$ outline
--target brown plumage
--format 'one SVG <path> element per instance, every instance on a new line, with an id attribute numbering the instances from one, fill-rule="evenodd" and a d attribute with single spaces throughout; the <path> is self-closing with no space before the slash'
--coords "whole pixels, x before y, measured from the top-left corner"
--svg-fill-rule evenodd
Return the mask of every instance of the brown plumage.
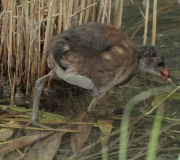
<path id="1" fill-rule="evenodd" d="M 58 70 L 62 69 L 66 73 L 66 77 L 71 74 L 78 75 L 88 78 L 93 84 L 89 86 L 83 86 L 81 82 L 80 84 L 72 79 L 69 81 L 65 78 L 58 75 L 61 78 L 70 83 L 86 89 L 93 89 L 93 97 L 99 98 L 108 90 L 116 84 L 119 83 L 120 85 L 128 82 L 134 75 L 136 71 L 137 65 L 137 60 L 138 60 L 136 47 L 130 40 L 130 39 L 121 32 L 113 27 L 96 23 L 89 23 L 78 27 L 74 28 L 52 38 L 52 41 L 48 49 L 48 54 L 50 55 L 48 59 L 49 65 L 52 69 L 57 66 Z"/>
<path id="2" fill-rule="evenodd" d="M 163 58 L 161 55 L 153 46 L 147 45 L 140 46 L 137 50 L 133 42 L 125 35 L 119 30 L 107 25 L 98 23 L 89 23 L 69 30 L 62 33 L 53 37 L 47 51 L 48 57 L 48 64 L 51 69 L 49 74 L 37 80 L 36 85 L 34 98 L 33 105 L 33 113 L 31 119 L 34 123 L 37 119 L 39 97 L 42 91 L 43 85 L 45 80 L 49 77 L 58 77 L 66 81 L 71 84 L 87 89 L 93 90 L 93 100 L 88 109 L 90 111 L 96 104 L 97 99 L 101 98 L 110 88 L 117 84 L 123 85 L 129 82 L 136 73 L 138 71 L 150 72 L 163 77 L 168 78 L 168 73 L 165 67 Z M 149 53 L 147 52 L 149 47 Z M 161 66 L 157 66 L 161 63 Z M 145 69 L 149 67 L 149 70 Z M 148 64 L 146 60 L 149 62 Z"/>

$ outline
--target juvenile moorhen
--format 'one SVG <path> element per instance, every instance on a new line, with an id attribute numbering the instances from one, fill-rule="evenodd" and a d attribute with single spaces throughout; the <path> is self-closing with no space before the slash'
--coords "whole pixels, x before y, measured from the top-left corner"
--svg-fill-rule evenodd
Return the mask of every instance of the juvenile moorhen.
<path id="1" fill-rule="evenodd" d="M 164 59 L 158 50 L 154 46 L 148 45 L 143 45 L 136 47 L 132 41 L 124 34 L 119 30 L 107 25 L 98 23 L 87 23 L 87 24 L 76 27 L 66 31 L 53 37 L 49 46 L 47 50 L 48 57 L 47 61 L 49 66 L 51 70 L 47 75 L 37 80 L 35 86 L 35 90 L 33 104 L 33 110 L 31 120 L 35 125 L 38 117 L 39 100 L 43 87 L 45 80 L 50 77 L 58 77 L 64 80 L 69 83 L 83 88 L 93 90 L 93 99 L 87 111 L 91 111 L 96 104 L 97 100 L 103 96 L 106 92 L 116 84 L 123 85 L 129 82 L 137 72 L 149 72 L 162 77 L 163 79 L 168 80 L 169 77 L 167 69 L 165 67 Z"/>

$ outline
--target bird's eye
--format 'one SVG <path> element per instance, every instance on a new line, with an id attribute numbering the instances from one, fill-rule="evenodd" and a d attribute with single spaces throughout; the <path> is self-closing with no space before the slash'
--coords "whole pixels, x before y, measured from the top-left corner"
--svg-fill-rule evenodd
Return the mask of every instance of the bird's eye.
<path id="1" fill-rule="evenodd" d="M 162 62 L 158 62 L 157 66 L 159 67 L 163 67 L 164 65 L 164 63 Z"/>
<path id="2" fill-rule="evenodd" d="M 65 37 L 65 40 L 69 41 L 69 38 Z"/>

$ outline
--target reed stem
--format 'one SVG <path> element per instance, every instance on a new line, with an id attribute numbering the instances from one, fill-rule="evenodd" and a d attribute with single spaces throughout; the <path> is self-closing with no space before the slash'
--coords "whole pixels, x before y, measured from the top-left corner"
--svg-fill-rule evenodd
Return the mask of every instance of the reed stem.
<path id="1" fill-rule="evenodd" d="M 157 17 L 157 0 L 154 0 L 153 7 L 153 18 L 152 23 L 153 21 L 152 28 L 152 39 L 151 44 L 155 46 L 156 35 L 156 31 Z"/>

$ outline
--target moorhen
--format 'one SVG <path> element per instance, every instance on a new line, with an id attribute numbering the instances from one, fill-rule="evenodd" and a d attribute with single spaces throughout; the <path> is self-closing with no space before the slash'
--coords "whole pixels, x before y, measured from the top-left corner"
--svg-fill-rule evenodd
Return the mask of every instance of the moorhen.
<path id="1" fill-rule="evenodd" d="M 169 78 L 168 72 L 165 66 L 164 59 L 160 52 L 152 45 L 143 45 L 136 47 L 132 41 L 124 34 L 119 30 L 107 25 L 98 23 L 88 23 L 68 30 L 64 32 L 53 37 L 49 46 L 47 50 L 48 57 L 47 61 L 49 66 L 51 70 L 48 74 L 41 78 L 36 81 L 35 88 L 34 98 L 33 103 L 33 110 L 31 120 L 32 124 L 40 125 L 36 122 L 38 119 L 39 99 L 42 92 L 43 86 L 45 81 L 50 77 L 58 77 L 69 83 L 83 88 L 93 90 L 93 99 L 88 108 L 88 111 L 91 111 L 96 104 L 97 100 L 103 96 L 106 92 L 116 84 L 123 85 L 129 82 L 137 72 L 149 72 L 159 76 L 166 80 L 170 79 Z"/>

